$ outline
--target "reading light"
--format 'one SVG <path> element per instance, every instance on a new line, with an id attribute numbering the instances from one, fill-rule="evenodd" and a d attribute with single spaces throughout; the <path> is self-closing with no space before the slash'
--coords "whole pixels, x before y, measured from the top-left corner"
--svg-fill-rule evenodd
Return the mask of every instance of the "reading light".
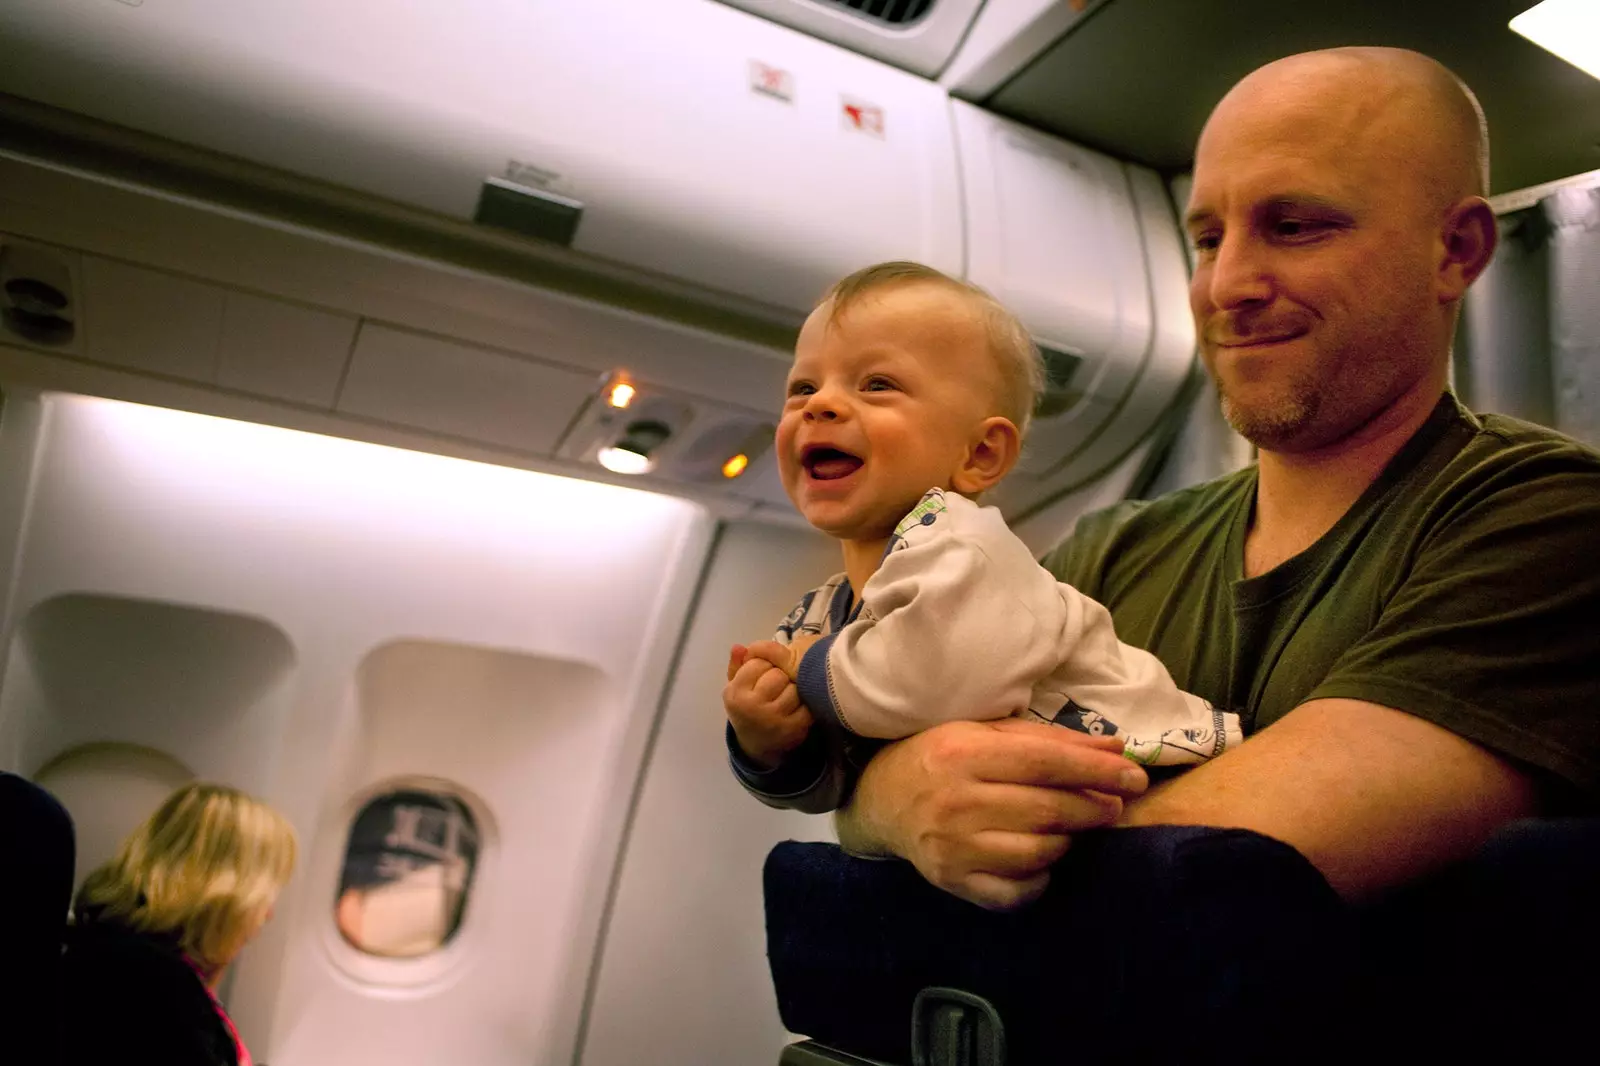
<path id="1" fill-rule="evenodd" d="M 634 398 L 637 390 L 634 386 L 626 381 L 617 381 L 610 389 L 608 395 L 608 402 L 611 407 L 621 409 L 627 408 Z"/>
<path id="2" fill-rule="evenodd" d="M 1510 20 L 1510 29 L 1595 78 L 1600 78 L 1600 5 L 1593 0 L 1544 0 Z"/>
<path id="3" fill-rule="evenodd" d="M 597 461 L 607 469 L 620 474 L 636 475 L 648 472 L 655 466 L 650 453 L 671 435 L 671 429 L 661 422 L 652 420 L 641 420 L 628 425 L 620 439 L 611 446 L 603 448 L 596 455 Z"/>
<path id="4" fill-rule="evenodd" d="M 742 474 L 749 464 L 749 457 L 743 453 L 739 453 L 728 459 L 722 466 L 721 471 L 724 478 L 729 479 L 735 478 Z"/>
<path id="5" fill-rule="evenodd" d="M 649 472 L 654 465 L 649 456 L 619 445 L 601 449 L 596 456 L 597 460 L 603 467 L 616 473 L 628 475 L 637 475 Z"/>

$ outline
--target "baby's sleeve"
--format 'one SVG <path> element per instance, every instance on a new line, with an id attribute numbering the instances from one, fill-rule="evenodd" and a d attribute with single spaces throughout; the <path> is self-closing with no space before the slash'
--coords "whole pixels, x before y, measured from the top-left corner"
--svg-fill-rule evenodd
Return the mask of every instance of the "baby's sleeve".
<path id="1" fill-rule="evenodd" d="M 751 762 L 740 749 L 730 724 L 724 727 L 730 769 L 741 786 L 756 799 L 771 807 L 796 810 L 806 813 L 827 813 L 837 809 L 849 797 L 864 760 L 851 758 L 850 746 L 833 730 L 814 727 L 799 747 L 789 753 L 780 765 L 766 770 Z M 841 574 L 804 596 L 777 627 L 773 639 L 787 647 L 800 633 L 821 631 L 826 626 L 833 599 L 845 577 Z"/>

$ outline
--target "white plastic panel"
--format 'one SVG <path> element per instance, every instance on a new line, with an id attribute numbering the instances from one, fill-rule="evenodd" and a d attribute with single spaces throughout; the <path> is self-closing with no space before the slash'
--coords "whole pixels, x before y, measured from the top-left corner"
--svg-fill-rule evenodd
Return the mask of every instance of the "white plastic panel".
<path id="1" fill-rule="evenodd" d="M 0 734 L 21 718 L 22 761 L 0 754 L 24 772 L 59 750 L 100 738 L 144 745 L 173 755 L 198 775 L 251 788 L 285 812 L 298 828 L 306 857 L 269 926 L 239 961 L 228 1007 L 257 1059 L 289 1066 L 420 1066 L 449 1060 L 491 1066 L 573 1061 L 579 1013 L 625 812 L 712 529 L 703 509 L 671 497 L 201 416 L 92 399 L 50 396 L 38 438 L 12 586 L 12 641 L 0 701 Z M 329 950 L 338 863 L 319 864 L 318 847 L 338 841 L 366 786 L 395 773 L 452 777 L 477 801 L 498 849 L 479 869 L 473 907 L 457 938 L 468 961 L 433 981 L 403 985 L 342 969 Z M 427 1043 L 466 1016 L 463 995 L 487 1011 L 461 1058 Z M 8 403 L 0 471 L 28 455 Z M 379 1020 L 370 1059 L 347 1045 L 355 1017 Z M 335 1015 L 314 1008 L 327 1002 L 351 1008 Z"/>
<path id="2" fill-rule="evenodd" d="M 295 654 L 287 634 L 268 621 L 236 613 L 116 596 L 68 594 L 37 603 L 24 618 L 10 648 L 0 699 L 0 715 L 22 722 L 21 766 L 30 774 L 64 751 L 91 742 L 134 743 L 165 751 L 199 774 L 230 781 L 247 790 L 259 790 L 268 784 L 274 753 L 285 726 Z M 184 663 L 183 669 L 154 667 L 158 663 Z"/>
<path id="3" fill-rule="evenodd" d="M 225 290 L 192 280 L 85 255 L 82 267 L 85 289 L 83 297 L 87 355 L 96 361 L 205 382 L 213 381 L 223 318 Z"/>
<path id="4" fill-rule="evenodd" d="M 216 384 L 260 395 L 321 407 L 330 407 L 334 404 L 337 387 L 355 335 L 358 319 L 237 291 L 229 291 L 226 298 Z"/>
<path id="5" fill-rule="evenodd" d="M 486 0 L 466 6 L 410 0 L 285 0 L 219 5 L 209 0 L 152 0 L 137 6 L 94 0 L 10 0 L 0 12 L 0 90 L 463 219 L 472 217 L 485 178 L 506 177 L 575 198 L 586 205 L 573 248 L 639 268 L 787 308 L 804 309 L 837 277 L 875 259 L 912 258 L 958 272 L 962 257 L 957 176 L 944 92 L 931 82 L 711 0 Z M 753 87 L 752 61 L 787 73 L 793 91 L 783 100 Z M 879 110 L 863 130 L 850 120 L 847 106 Z"/>
<path id="6" fill-rule="evenodd" d="M 362 327 L 337 409 L 349 413 L 537 453 L 549 453 L 586 397 L 597 388 L 597 377 L 576 371 L 530 362 L 507 354 L 369 323 Z"/>
<path id="7" fill-rule="evenodd" d="M 94 742 L 65 752 L 33 775 L 33 779 L 61 802 L 72 818 L 76 844 L 74 884 L 81 884 L 85 875 L 114 856 L 124 839 L 176 789 L 194 779 L 193 771 L 169 755 L 145 746 Z"/>
<path id="8" fill-rule="evenodd" d="M 726 525 L 710 563 L 665 709 L 622 864 L 581 1054 L 580 1066 L 765 1066 L 775 1062 L 785 1038 L 766 961 L 761 872 L 767 850 L 783 839 L 831 839 L 832 819 L 766 808 L 743 793 L 728 770 L 720 697 L 729 646 L 768 636 L 800 595 L 840 568 L 836 542 L 812 530 L 783 530 L 739 522 Z"/>
<path id="9" fill-rule="evenodd" d="M 964 176 L 969 228 L 968 279 L 986 288 L 1018 314 L 1041 343 L 1084 356 L 1071 385 L 1105 399 L 1119 399 L 1141 363 L 1151 337 L 1150 291 L 1143 258 L 1141 231 L 1121 162 L 1000 118 L 959 101 L 952 101 Z"/>
<path id="10" fill-rule="evenodd" d="M 609 679 L 592 664 L 503 650 L 431 641 L 400 640 L 372 649 L 358 667 L 352 732 L 334 777 L 351 800 L 329 821 L 308 853 L 313 908 L 305 924 L 316 931 L 315 945 L 305 945 L 327 970 L 273 1060 L 301 1064 L 541 1062 L 549 1005 L 559 1000 L 559 972 L 527 962 L 561 957 L 567 917 L 550 903 L 568 897 L 574 871 L 585 867 L 588 826 L 571 816 L 573 766 L 591 762 L 608 740 Z M 444 948 L 412 959 L 380 959 L 360 952 L 341 936 L 332 919 L 350 825 L 368 798 L 414 779 L 420 770 L 432 788 L 464 796 L 479 832 L 476 866 L 460 927 Z"/>

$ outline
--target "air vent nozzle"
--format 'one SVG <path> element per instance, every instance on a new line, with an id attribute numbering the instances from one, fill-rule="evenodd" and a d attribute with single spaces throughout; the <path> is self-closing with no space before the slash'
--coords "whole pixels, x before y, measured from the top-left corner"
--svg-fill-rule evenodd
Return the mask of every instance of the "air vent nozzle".
<path id="1" fill-rule="evenodd" d="M 858 16 L 871 21 L 901 28 L 907 27 L 923 18 L 934 5 L 934 0 L 817 0 L 824 5 L 847 10 Z"/>

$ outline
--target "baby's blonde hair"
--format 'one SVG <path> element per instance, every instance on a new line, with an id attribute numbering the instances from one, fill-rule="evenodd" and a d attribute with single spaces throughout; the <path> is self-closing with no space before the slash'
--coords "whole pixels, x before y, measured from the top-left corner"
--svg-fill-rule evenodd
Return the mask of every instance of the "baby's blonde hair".
<path id="1" fill-rule="evenodd" d="M 178 789 L 122 843 L 115 857 L 88 875 L 74 902 L 75 922 L 111 921 L 140 932 L 171 936 L 204 972 L 216 973 L 234 957 L 257 928 L 291 875 L 298 847 L 293 827 L 278 811 L 236 789 L 221 785 L 196 783 Z"/>
<path id="2" fill-rule="evenodd" d="M 867 294 L 897 285 L 928 283 L 945 286 L 970 301 L 982 314 L 989 348 L 1001 376 L 1001 394 L 995 397 L 997 413 L 1015 423 L 1020 435 L 1026 436 L 1036 403 L 1045 386 L 1045 372 L 1041 354 L 1027 330 L 1012 312 L 981 287 L 948 275 L 932 267 L 909 261 L 888 261 L 856 271 L 833 285 L 817 306 L 829 306 L 829 324 L 834 325 L 845 312 Z"/>

